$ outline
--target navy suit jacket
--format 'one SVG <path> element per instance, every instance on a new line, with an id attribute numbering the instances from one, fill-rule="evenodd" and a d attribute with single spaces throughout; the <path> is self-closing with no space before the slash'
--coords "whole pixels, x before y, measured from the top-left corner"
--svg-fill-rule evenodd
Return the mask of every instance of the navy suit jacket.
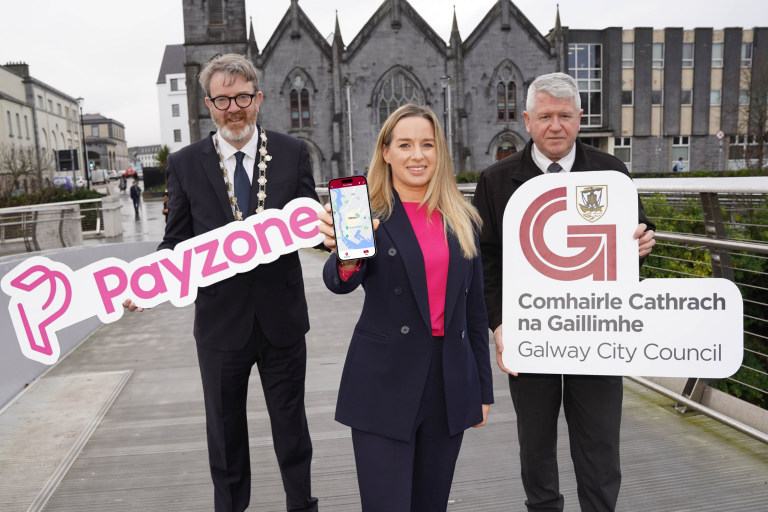
<path id="1" fill-rule="evenodd" d="M 256 317 L 264 334 L 273 346 L 284 347 L 299 341 L 310 328 L 302 274 L 298 253 L 283 255 L 272 263 L 259 265 L 250 272 L 237 274 L 231 278 L 198 290 L 195 311 L 194 335 L 198 344 L 209 349 L 221 351 L 239 350 L 248 343 Z M 217 154 L 210 135 L 168 156 L 167 185 L 169 193 L 169 211 L 164 238 L 158 249 L 172 249 L 180 242 L 220 227 L 234 220 Z M 273 158 L 267 164 L 265 209 L 282 208 L 290 201 L 298 197 L 307 197 L 317 200 L 309 155 L 305 141 L 267 130 L 267 151 Z M 249 203 L 252 213 L 258 201 L 258 169 L 254 168 L 254 177 Z"/>
<path id="2" fill-rule="evenodd" d="M 396 200 L 392 215 L 375 231 L 377 255 L 363 261 L 360 269 L 346 282 L 340 279 L 336 255 L 332 254 L 325 265 L 323 275 L 326 286 L 334 293 L 346 294 L 362 285 L 365 291 L 365 303 L 351 341 L 343 371 L 336 411 L 336 420 L 355 429 L 406 442 L 410 440 L 429 370 L 432 352 L 432 330 L 424 258 L 416 236 L 402 203 L 395 193 Z M 483 290 L 483 275 L 480 255 L 471 260 L 464 259 L 456 237 L 448 235 L 450 255 L 446 294 L 443 366 L 449 430 L 452 436 L 482 421 L 482 404 L 493 404 L 493 393 L 487 319 Z"/>

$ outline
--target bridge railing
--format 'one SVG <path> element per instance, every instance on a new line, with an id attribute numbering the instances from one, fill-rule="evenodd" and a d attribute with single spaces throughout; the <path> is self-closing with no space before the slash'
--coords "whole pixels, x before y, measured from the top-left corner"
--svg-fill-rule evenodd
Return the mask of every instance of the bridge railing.
<path id="1" fill-rule="evenodd" d="M 122 233 L 119 198 L 115 196 L 107 196 L 100 198 L 7 208 L 0 208 L 0 254 L 8 254 L 22 252 L 31 252 L 56 248 L 82 245 L 82 239 L 105 236 L 114 237 Z"/>

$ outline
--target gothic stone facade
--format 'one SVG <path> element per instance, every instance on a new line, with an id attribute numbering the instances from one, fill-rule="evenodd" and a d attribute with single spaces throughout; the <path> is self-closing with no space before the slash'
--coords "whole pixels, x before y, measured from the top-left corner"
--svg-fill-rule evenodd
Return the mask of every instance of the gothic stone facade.
<path id="1" fill-rule="evenodd" d="M 387 115 L 406 102 L 428 105 L 445 120 L 446 100 L 440 77 L 451 76 L 453 147 L 456 172 L 482 169 L 495 161 L 500 147 L 504 151 L 519 149 L 528 141 L 522 116 L 527 87 L 536 76 L 562 69 L 561 53 L 507 0 L 498 2 L 464 42 L 455 25 L 449 43 L 444 42 L 405 0 L 386 0 L 349 44 L 345 46 L 338 25 L 330 43 L 316 28 L 294 0 L 262 52 L 257 48 L 253 34 L 246 41 L 243 0 L 231 0 L 217 6 L 215 1 L 184 0 L 187 81 L 192 139 L 197 140 L 215 129 L 196 78 L 202 66 L 217 54 L 233 52 L 249 55 L 259 68 L 263 101 L 259 120 L 265 127 L 303 139 L 309 144 L 316 182 L 363 171 L 368 166 L 380 127 Z M 223 9 L 219 31 L 208 29 L 211 8 Z M 498 83 L 507 88 L 504 121 L 499 121 Z M 350 140 L 348 111 L 351 106 L 352 136 Z M 213 37 L 219 38 L 218 44 L 210 44 Z M 355 164 L 350 163 L 350 145 Z M 348 82 L 350 103 L 346 104 Z"/>
<path id="2" fill-rule="evenodd" d="M 752 140 L 739 120 L 750 118 L 741 98 L 768 79 L 768 28 L 714 30 L 706 27 L 693 30 L 607 27 L 599 30 L 574 30 L 561 26 L 558 12 L 554 28 L 544 37 L 510 0 L 498 0 L 468 37 L 462 38 L 455 19 L 449 42 L 443 41 L 406 0 L 385 0 L 357 35 L 345 45 L 338 22 L 331 38 L 325 39 L 299 6 L 299 0 L 291 0 L 291 5 L 262 51 L 257 46 L 252 24 L 247 38 L 244 0 L 184 0 L 185 54 L 191 140 L 197 140 L 215 129 L 197 81 L 199 71 L 214 55 L 233 52 L 249 56 L 259 69 L 264 97 L 259 120 L 265 127 L 304 139 L 310 150 L 316 183 L 362 171 L 368 166 L 382 121 L 398 107 L 408 101 L 429 106 L 439 115 L 447 132 L 447 103 L 440 77 L 450 76 L 452 147 L 456 172 L 480 171 L 498 159 L 522 148 L 529 139 L 522 116 L 530 83 L 539 75 L 563 70 L 578 79 L 584 111 L 579 137 L 584 141 L 619 157 L 634 172 L 669 171 L 678 158 L 683 158 L 687 170 L 710 169 L 745 166 L 744 154 Z M 727 137 L 721 154 L 715 134 L 721 129 Z M 768 95 L 760 91 L 761 102 Z"/>

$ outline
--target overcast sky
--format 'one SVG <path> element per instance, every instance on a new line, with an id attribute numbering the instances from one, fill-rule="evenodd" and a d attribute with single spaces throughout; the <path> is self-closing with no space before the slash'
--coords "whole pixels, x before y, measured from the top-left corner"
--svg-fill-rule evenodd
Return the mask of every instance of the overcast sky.
<path id="1" fill-rule="evenodd" d="M 129 146 L 159 144 L 159 120 L 156 83 L 165 45 L 184 43 L 182 0 L 132 0 L 128 3 L 99 0 L 9 0 L 3 2 L 0 24 L 0 63 L 23 61 L 29 64 L 32 76 L 74 97 L 85 97 L 85 113 L 97 112 L 124 123 Z M 639 27 L 711 27 L 717 29 L 733 26 L 750 28 L 756 23 L 768 26 L 768 1 L 763 0 L 577 0 L 560 0 L 561 23 L 572 28 Z M 349 43 L 379 6 L 382 0 L 300 0 L 300 5 L 323 35 L 333 32 L 335 10 L 338 10 L 342 35 L 345 43 Z M 454 2 L 461 36 L 467 37 L 497 0 L 409 0 L 411 4 L 446 42 L 450 34 Z M 259 47 L 263 48 L 290 5 L 290 0 L 246 0 L 247 17 L 252 15 Z M 516 0 L 515 3 L 541 33 L 545 34 L 554 26 L 557 0 Z"/>

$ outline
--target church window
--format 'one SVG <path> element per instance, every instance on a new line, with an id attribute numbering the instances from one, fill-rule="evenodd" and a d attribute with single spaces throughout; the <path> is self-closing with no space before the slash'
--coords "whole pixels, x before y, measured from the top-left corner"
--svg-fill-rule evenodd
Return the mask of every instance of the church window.
<path id="1" fill-rule="evenodd" d="M 208 8 L 209 24 L 209 28 L 214 29 L 223 29 L 223 9 L 222 0 L 208 0 Z"/>
<path id="2" fill-rule="evenodd" d="M 310 103 L 308 90 L 305 88 L 299 92 L 294 89 L 290 91 L 291 129 L 311 128 Z"/>
<path id="3" fill-rule="evenodd" d="M 497 122 L 512 122 L 516 121 L 516 87 L 515 83 L 510 81 L 511 82 L 499 82 L 497 85 Z"/>
<path id="4" fill-rule="evenodd" d="M 386 78 L 379 93 L 378 105 L 379 115 L 379 124 L 382 125 L 392 113 L 402 106 L 411 103 L 416 104 L 420 103 L 417 93 L 417 89 L 413 82 L 402 73 L 396 73 Z"/>

